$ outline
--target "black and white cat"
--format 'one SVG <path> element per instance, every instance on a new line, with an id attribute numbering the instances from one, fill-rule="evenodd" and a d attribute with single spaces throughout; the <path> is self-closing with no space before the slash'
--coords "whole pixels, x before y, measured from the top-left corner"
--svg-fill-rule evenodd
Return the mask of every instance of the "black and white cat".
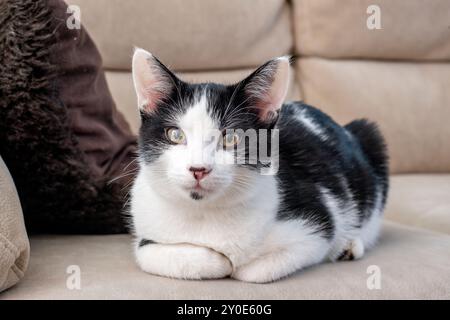
<path id="1" fill-rule="evenodd" d="M 301 102 L 283 103 L 287 92 L 290 67 L 288 58 L 282 57 L 267 62 L 242 81 L 231 86 L 211 83 L 191 84 L 181 81 L 156 58 L 143 49 L 136 49 L 133 58 L 133 77 L 141 115 L 139 172 L 131 192 L 131 215 L 136 238 L 135 251 L 137 262 L 144 271 L 163 276 L 187 279 L 210 279 L 230 276 L 243 281 L 262 283 L 276 280 L 308 266 L 328 260 L 356 259 L 362 257 L 365 250 L 373 246 L 378 236 L 388 187 L 388 166 L 384 141 L 376 125 L 365 120 L 356 120 L 342 128 L 322 112 Z M 264 146 L 271 150 L 269 163 L 262 161 L 260 153 L 250 155 L 251 150 L 262 150 Z M 257 147 L 244 135 L 248 131 L 257 132 Z M 270 138 L 262 139 L 260 133 L 271 132 Z"/>

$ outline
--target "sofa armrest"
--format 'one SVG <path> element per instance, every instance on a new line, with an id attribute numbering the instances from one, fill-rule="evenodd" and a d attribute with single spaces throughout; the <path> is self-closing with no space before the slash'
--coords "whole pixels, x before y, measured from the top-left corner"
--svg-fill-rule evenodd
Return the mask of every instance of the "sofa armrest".
<path id="1" fill-rule="evenodd" d="M 16 189 L 11 176 L 4 162 L 0 156 L 0 292 L 14 285 L 22 278 L 28 266 L 30 246 L 25 227 L 20 203 Z"/>

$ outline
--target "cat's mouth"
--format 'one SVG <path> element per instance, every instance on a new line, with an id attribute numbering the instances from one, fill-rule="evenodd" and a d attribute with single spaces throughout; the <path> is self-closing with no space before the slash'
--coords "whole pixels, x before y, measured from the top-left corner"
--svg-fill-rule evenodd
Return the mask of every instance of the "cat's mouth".
<path id="1" fill-rule="evenodd" d="M 205 187 L 205 186 L 198 182 L 193 186 L 191 187 L 186 188 L 190 191 L 197 192 L 201 192 L 203 193 L 211 191 L 210 189 Z"/>
<path id="2" fill-rule="evenodd" d="M 197 181 L 196 183 L 190 186 L 185 187 L 184 189 L 188 192 L 189 192 L 190 197 L 195 200 L 200 200 L 204 198 L 207 195 L 213 192 L 212 188 L 206 187 L 200 182 Z"/>

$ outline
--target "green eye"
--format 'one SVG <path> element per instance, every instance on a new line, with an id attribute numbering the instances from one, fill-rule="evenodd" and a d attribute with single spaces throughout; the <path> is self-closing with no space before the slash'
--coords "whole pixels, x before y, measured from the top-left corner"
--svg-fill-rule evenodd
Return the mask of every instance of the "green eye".
<path id="1" fill-rule="evenodd" d="M 240 140 L 240 138 L 238 134 L 234 132 L 228 132 L 230 133 L 226 133 L 223 137 L 223 144 L 225 148 L 229 148 L 234 146 L 238 144 Z"/>
<path id="2" fill-rule="evenodd" d="M 185 144 L 186 142 L 186 138 L 184 133 L 181 129 L 172 127 L 173 128 L 167 128 L 166 131 L 166 136 L 168 140 L 175 144 Z"/>

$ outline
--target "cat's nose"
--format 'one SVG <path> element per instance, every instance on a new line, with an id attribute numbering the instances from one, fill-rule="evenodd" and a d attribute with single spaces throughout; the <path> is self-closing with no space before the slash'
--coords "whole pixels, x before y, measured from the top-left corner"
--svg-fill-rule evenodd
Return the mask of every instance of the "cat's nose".
<path id="1" fill-rule="evenodd" d="M 190 167 L 189 170 L 190 171 L 193 173 L 195 179 L 199 181 L 201 180 L 207 175 L 211 172 L 211 170 L 210 168 L 202 167 Z"/>

